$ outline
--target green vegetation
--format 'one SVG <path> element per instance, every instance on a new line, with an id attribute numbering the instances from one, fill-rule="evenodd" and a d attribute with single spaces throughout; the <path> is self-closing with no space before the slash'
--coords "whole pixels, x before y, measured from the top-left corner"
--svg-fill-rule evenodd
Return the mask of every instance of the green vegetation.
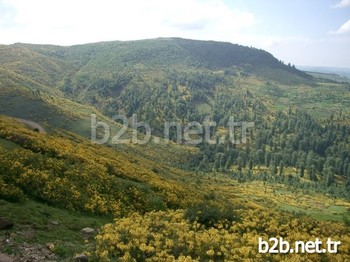
<path id="1" fill-rule="evenodd" d="M 127 42 L 108 42 L 68 47 L 19 44 L 0 47 L 0 184 L 1 214 L 14 221 L 16 227 L 0 232 L 3 238 L 15 232 L 23 232 L 12 238 L 18 246 L 2 246 L 0 252 L 15 254 L 22 243 L 54 244 L 53 252 L 62 259 L 70 259 L 75 253 L 88 252 L 90 258 L 97 260 L 140 261 L 175 260 L 192 261 L 252 259 L 278 261 L 281 257 L 267 257 L 257 254 L 257 236 L 271 237 L 282 236 L 290 240 L 308 240 L 315 236 L 343 241 L 339 254 L 295 256 L 294 260 L 304 259 L 329 261 L 333 260 L 344 261 L 349 259 L 349 230 L 350 154 L 350 83 L 310 77 L 290 64 L 286 65 L 265 51 L 226 43 L 170 38 Z M 134 114 L 138 114 L 138 120 L 148 122 L 152 128 L 152 141 L 144 145 L 132 144 L 92 144 L 90 140 L 91 113 L 110 126 L 113 136 L 121 129 L 121 125 L 110 118 L 118 113 L 130 118 Z M 191 121 L 204 122 L 208 120 L 216 121 L 211 133 L 216 143 L 195 145 L 177 144 L 177 133 L 172 129 L 170 133 L 171 143 L 155 143 L 153 138 L 164 137 L 164 122 L 176 121 L 184 125 Z M 246 144 L 218 143 L 222 137 L 228 138 L 227 123 L 232 115 L 237 122 L 254 122 Z M 80 231 L 83 227 L 101 228 L 96 238 L 85 242 Z M 39 123 L 47 133 L 40 133 L 10 117 L 26 119 Z M 132 130 L 128 129 L 122 138 L 130 138 Z M 52 220 L 59 221 L 59 226 L 50 225 Z"/>
<path id="2" fill-rule="evenodd" d="M 11 151 L 9 150 L 13 150 L 19 148 L 19 146 L 15 143 L 12 142 L 5 139 L 2 139 L 1 137 L 0 142 L 1 147 L 6 148 L 4 149 Z"/>
<path id="3" fill-rule="evenodd" d="M 5 235 L 14 235 L 13 241 L 19 245 L 24 242 L 31 244 L 39 244 L 45 246 L 49 243 L 53 244 L 53 251 L 61 260 L 65 259 L 68 260 L 75 254 L 80 254 L 83 250 L 92 251 L 94 247 L 94 243 L 93 239 L 85 239 L 80 230 L 85 227 L 98 228 L 111 221 L 111 218 L 76 213 L 46 205 L 32 200 L 28 200 L 20 204 L 12 203 L 0 200 L 1 214 L 7 214 L 7 218 L 11 219 L 15 225 L 13 228 L 6 231 Z M 12 254 L 18 252 L 15 245 L 11 250 L 6 249 L 6 245 L 1 245 L 0 252 Z M 4 234 L 1 232 L 0 237 Z M 57 224 L 52 222 L 58 222 Z"/>
<path id="4" fill-rule="evenodd" d="M 348 219 L 350 218 L 350 214 L 349 210 L 345 207 L 344 206 L 332 205 L 328 207 L 319 207 L 311 208 L 309 207 L 305 209 L 301 207 L 292 206 L 285 204 L 281 206 L 282 211 L 283 210 L 289 211 L 293 213 L 301 213 L 303 214 L 319 220 L 331 220 L 340 222 L 344 222 Z"/>
<path id="5" fill-rule="evenodd" d="M 62 132 L 60 136 L 51 136 L 26 129 L 16 121 L 1 116 L 0 136 L 22 147 L 18 149 L 10 151 L 0 149 L 0 167 L 1 177 L 5 185 L 13 185 L 19 194 L 25 194 L 33 198 L 49 204 L 73 210 L 83 211 L 100 214 L 113 214 L 117 216 L 132 211 L 145 212 L 175 206 L 180 206 L 188 200 L 182 198 L 185 190 L 176 185 L 180 183 L 174 178 L 174 171 L 170 169 L 165 173 L 154 172 L 155 168 L 149 161 L 124 153 L 118 153 L 108 147 L 91 144 L 89 140 L 71 134 L 69 140 Z M 193 196 L 199 192 L 186 193 Z M 163 170 L 162 166 L 156 166 L 159 170 Z"/>

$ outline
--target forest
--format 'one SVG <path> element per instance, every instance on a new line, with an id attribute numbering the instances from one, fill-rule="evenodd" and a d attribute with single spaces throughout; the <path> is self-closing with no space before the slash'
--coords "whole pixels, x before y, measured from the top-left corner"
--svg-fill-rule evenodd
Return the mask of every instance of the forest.
<path id="1" fill-rule="evenodd" d="M 11 244 L 0 246 L 0 252 L 16 257 L 23 243 L 45 246 L 49 241 L 54 247 L 51 251 L 58 261 L 68 261 L 77 254 L 84 253 L 93 261 L 239 261 L 349 261 L 350 185 L 350 82 L 312 76 L 278 60 L 266 51 L 222 42 L 199 41 L 176 38 L 160 38 L 151 40 L 106 42 L 65 47 L 40 45 L 18 44 L 0 47 L 0 207 L 15 224 L 14 228 L 0 232 L 0 241 L 12 235 Z M 115 115 L 122 115 L 129 119 L 134 115 L 152 127 L 152 138 L 148 144 L 116 144 L 111 141 L 103 144 L 91 143 L 91 118 L 92 114 L 118 132 L 122 127 L 121 122 L 112 120 Z M 311 241 L 317 236 L 324 242 L 328 237 L 342 242 L 338 254 L 305 254 L 271 255 L 258 253 L 258 236 L 267 239 L 272 236 L 284 238 L 291 242 L 298 240 Z M 170 141 L 163 140 L 166 123 L 175 122 L 183 126 L 193 121 L 200 123 L 215 122 L 210 132 L 213 143 L 205 142 L 193 145 L 178 139 L 176 129 L 170 128 Z M 228 122 L 232 116 L 237 123 L 250 122 L 255 124 L 248 130 L 246 143 L 234 143 L 229 139 Z M 81 225 L 97 229 L 92 238 L 81 238 Z M 14 118 L 30 120 L 43 127 L 43 133 Z M 60 219 L 60 226 L 54 227 L 49 222 L 56 217 Z M 124 136 L 129 138 L 135 130 L 128 128 Z M 142 136 L 142 128 L 137 132 Z"/>

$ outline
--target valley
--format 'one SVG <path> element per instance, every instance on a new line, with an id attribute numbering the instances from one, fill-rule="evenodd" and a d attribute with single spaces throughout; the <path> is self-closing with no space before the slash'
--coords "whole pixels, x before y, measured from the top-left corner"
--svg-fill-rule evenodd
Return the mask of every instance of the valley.
<path id="1" fill-rule="evenodd" d="M 14 227 L 0 231 L 0 252 L 20 261 L 23 250 L 28 245 L 36 250 L 47 250 L 43 256 L 54 261 L 70 261 L 80 254 L 85 254 L 92 261 L 239 261 L 346 261 L 350 259 L 350 82 L 331 79 L 321 74 L 308 74 L 280 61 L 264 50 L 222 42 L 190 40 L 179 38 L 159 38 L 139 41 L 116 41 L 70 46 L 18 44 L 0 45 L 0 216 L 13 221 Z M 147 144 L 106 142 L 101 144 L 91 142 L 91 114 L 110 127 L 112 137 L 125 127 L 125 123 L 112 120 L 117 115 L 130 119 L 133 114 L 152 128 L 152 137 Z M 258 238 L 282 237 L 292 242 L 331 238 L 342 243 L 337 254 L 258 254 Z M 177 123 L 182 126 L 192 122 L 205 123 L 215 122 L 210 132 L 213 143 L 189 144 L 180 139 L 175 128 L 170 129 L 168 143 L 164 139 L 165 123 Z M 239 123 L 248 122 L 254 123 L 254 127 L 248 130 L 246 143 L 219 142 L 221 137 L 226 138 L 230 135 L 227 124 L 231 116 Z M 130 139 L 135 131 L 129 122 L 122 138 Z M 95 229 L 92 235 L 86 236 L 80 231 L 86 227 Z M 138 128 L 138 135 L 143 138 L 145 130 Z M 190 136 L 197 140 L 202 135 L 197 133 Z M 97 135 L 101 138 L 103 129 L 97 129 Z"/>

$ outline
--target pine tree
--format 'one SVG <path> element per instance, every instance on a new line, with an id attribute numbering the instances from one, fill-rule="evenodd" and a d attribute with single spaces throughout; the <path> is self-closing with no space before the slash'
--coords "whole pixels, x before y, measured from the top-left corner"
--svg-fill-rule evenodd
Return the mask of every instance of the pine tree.
<path id="1" fill-rule="evenodd" d="M 243 161 L 242 157 L 239 156 L 237 159 L 237 167 L 238 171 L 242 171 L 243 165 Z"/>
<path id="2" fill-rule="evenodd" d="M 305 166 L 302 164 L 301 163 L 300 170 L 300 177 L 304 177 L 305 170 Z"/>
<path id="3" fill-rule="evenodd" d="M 277 174 L 277 166 L 275 162 L 273 160 L 270 164 L 271 175 L 274 176 Z"/>
<path id="4" fill-rule="evenodd" d="M 225 170 L 229 170 L 231 166 L 232 162 L 232 160 L 231 155 L 230 155 L 227 160 L 224 168 Z"/>
<path id="5" fill-rule="evenodd" d="M 279 166 L 279 175 L 282 175 L 283 174 L 284 164 L 282 160 L 281 159 Z"/>

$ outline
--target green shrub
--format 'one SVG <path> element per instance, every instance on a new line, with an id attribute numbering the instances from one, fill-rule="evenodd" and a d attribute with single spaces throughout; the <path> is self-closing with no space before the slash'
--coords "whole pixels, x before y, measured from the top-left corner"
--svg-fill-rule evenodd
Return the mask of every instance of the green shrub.
<path id="1" fill-rule="evenodd" d="M 10 202 L 20 202 L 24 200 L 25 198 L 25 196 L 22 190 L 14 186 L 5 184 L 0 177 L 0 199 L 3 199 Z"/>
<path id="2" fill-rule="evenodd" d="M 203 203 L 196 204 L 188 208 L 185 214 L 185 218 L 186 218 L 191 222 L 197 222 L 207 227 L 216 227 L 220 223 L 227 223 L 239 220 L 239 218 L 234 212 L 232 206 L 227 205 L 221 206 L 219 204 L 207 202 L 209 203 Z"/>

